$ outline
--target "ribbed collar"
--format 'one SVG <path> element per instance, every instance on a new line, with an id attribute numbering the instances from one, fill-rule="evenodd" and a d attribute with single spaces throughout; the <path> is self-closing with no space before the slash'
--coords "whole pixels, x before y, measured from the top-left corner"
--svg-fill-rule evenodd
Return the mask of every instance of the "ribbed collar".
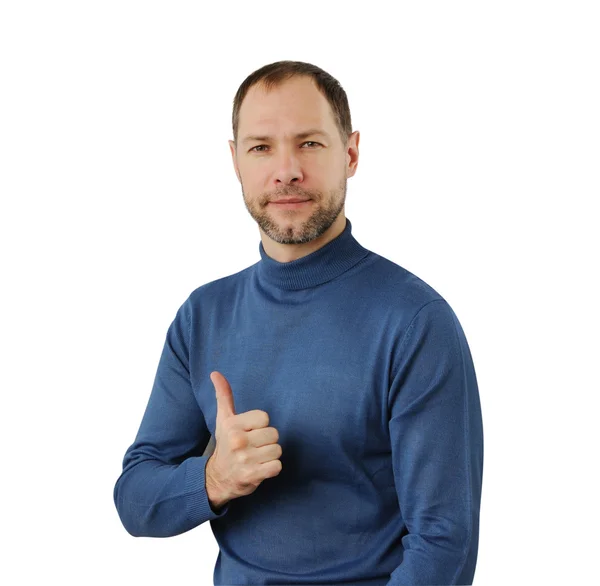
<path id="1" fill-rule="evenodd" d="M 319 249 L 305 256 L 290 262 L 278 262 L 266 254 L 261 240 L 259 250 L 262 260 L 257 264 L 258 278 L 272 286 L 287 290 L 299 290 L 320 285 L 337 277 L 355 265 L 371 252 L 360 245 L 352 235 L 352 224 L 346 216 L 346 225 L 342 233 Z"/>

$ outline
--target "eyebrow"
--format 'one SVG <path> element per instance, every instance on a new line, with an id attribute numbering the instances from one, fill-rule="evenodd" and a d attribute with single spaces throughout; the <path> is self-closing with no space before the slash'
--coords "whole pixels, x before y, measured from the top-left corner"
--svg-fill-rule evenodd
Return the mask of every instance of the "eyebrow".
<path id="1" fill-rule="evenodd" d="M 296 134 L 295 137 L 297 139 L 301 139 L 306 138 L 310 136 L 319 135 L 323 136 L 329 139 L 329 135 L 325 132 L 318 129 L 311 129 L 304 132 Z M 272 140 L 272 137 L 264 135 L 260 136 L 256 135 L 250 135 L 245 137 L 242 141 L 243 145 L 248 142 L 259 141 L 268 141 Z"/>

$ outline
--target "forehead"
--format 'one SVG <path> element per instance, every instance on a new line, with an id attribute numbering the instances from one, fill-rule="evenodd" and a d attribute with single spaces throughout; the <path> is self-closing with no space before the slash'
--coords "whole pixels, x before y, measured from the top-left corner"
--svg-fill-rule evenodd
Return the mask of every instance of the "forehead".
<path id="1" fill-rule="evenodd" d="M 250 88 L 241 105 L 239 115 L 239 133 L 240 137 L 250 132 L 271 132 L 300 129 L 318 127 L 330 132 L 335 126 L 332 110 L 327 100 L 310 77 L 295 77 L 267 90 L 261 83 Z"/>

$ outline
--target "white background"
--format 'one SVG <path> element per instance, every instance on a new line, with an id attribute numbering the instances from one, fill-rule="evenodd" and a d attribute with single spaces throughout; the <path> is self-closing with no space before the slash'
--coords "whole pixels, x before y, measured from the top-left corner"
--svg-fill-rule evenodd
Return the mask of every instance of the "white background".
<path id="1" fill-rule="evenodd" d="M 354 128 L 361 131 L 359 170 L 348 182 L 346 213 L 358 242 L 420 276 L 446 298 L 458 316 L 469 341 L 478 377 L 484 421 L 485 454 L 477 585 L 584 584 L 597 580 L 598 518 L 598 326 L 598 216 L 600 145 L 600 25 L 595 2 L 324 2 L 229 2 L 225 3 L 133 1 L 2 2 L 0 10 L 0 235 L 2 248 L 1 329 L 2 536 L 2 584 L 210 584 L 218 549 L 208 523 L 170 539 L 132 538 L 121 525 L 111 495 L 125 451 L 134 438 L 149 395 L 167 329 L 179 306 L 194 288 L 258 262 L 259 230 L 245 209 L 229 153 L 232 99 L 245 77 L 266 63 L 286 59 L 314 62 L 337 78 L 348 93 Z"/>

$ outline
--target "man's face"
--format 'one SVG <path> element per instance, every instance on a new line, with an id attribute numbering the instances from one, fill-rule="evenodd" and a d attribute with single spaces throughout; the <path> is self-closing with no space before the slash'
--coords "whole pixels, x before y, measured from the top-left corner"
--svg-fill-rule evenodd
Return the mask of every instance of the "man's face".
<path id="1" fill-rule="evenodd" d="M 342 142 L 328 102 L 309 77 L 295 77 L 267 92 L 258 84 L 250 88 L 240 107 L 237 146 L 229 140 L 235 169 L 242 188 L 242 193 L 247 210 L 265 234 L 280 244 L 302 244 L 321 236 L 334 222 L 344 208 L 347 178 L 354 174 L 356 161 L 351 166 L 347 148 Z M 272 201 L 283 197 L 288 198 L 295 197 L 308 201 L 293 205 L 277 204 Z M 358 146 L 358 131 L 350 136 L 349 144 Z"/>

